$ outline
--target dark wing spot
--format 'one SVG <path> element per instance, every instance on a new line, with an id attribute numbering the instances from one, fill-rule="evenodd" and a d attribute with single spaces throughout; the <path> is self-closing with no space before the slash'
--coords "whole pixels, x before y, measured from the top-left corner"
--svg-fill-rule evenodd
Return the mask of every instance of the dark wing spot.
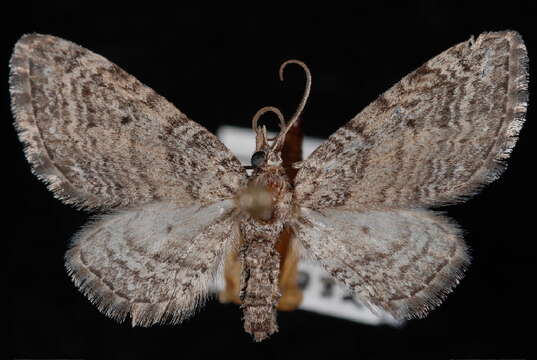
<path id="1" fill-rule="evenodd" d="M 82 89 L 82 93 L 83 97 L 88 97 L 92 95 L 92 91 L 90 89 L 86 84 Z"/>
<path id="2" fill-rule="evenodd" d="M 122 125 L 125 125 L 131 122 L 132 120 L 129 116 L 125 116 L 120 120 L 122 121 L 120 121 Z"/>

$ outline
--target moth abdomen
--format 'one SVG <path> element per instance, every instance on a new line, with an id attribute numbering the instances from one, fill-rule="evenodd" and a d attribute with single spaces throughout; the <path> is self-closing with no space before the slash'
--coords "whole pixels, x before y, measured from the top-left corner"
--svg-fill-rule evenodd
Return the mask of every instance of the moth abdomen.
<path id="1" fill-rule="evenodd" d="M 253 335 L 256 341 L 260 341 L 274 333 L 278 330 L 276 319 L 276 306 L 280 297 L 279 284 L 278 284 L 280 268 L 280 257 L 275 245 L 278 238 L 257 237 L 253 239 L 246 239 L 240 251 L 240 257 L 242 266 L 240 296 L 244 317 L 244 325 L 245 331 Z"/>

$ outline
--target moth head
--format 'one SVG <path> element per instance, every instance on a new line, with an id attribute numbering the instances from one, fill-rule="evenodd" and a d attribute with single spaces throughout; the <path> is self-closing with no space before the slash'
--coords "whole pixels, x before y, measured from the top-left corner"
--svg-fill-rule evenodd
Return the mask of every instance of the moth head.
<path id="1" fill-rule="evenodd" d="M 256 149 L 251 158 L 251 167 L 254 169 L 260 169 L 267 165 L 276 166 L 280 166 L 282 161 L 281 156 L 281 147 L 275 145 L 275 143 L 281 135 L 281 131 L 286 127 L 285 121 L 282 114 L 277 108 L 271 107 L 266 107 L 259 110 L 254 117 L 252 123 L 253 128 L 256 134 Z M 258 126 L 257 123 L 259 118 L 267 112 L 274 112 L 278 117 L 280 121 L 280 135 L 270 138 L 267 134 L 266 126 Z"/>
<path id="2" fill-rule="evenodd" d="M 280 66 L 279 73 L 280 80 L 283 81 L 283 71 L 288 64 L 296 64 L 302 67 L 306 75 L 306 84 L 303 97 L 294 114 L 289 121 L 286 121 L 282 113 L 278 108 L 271 106 L 264 107 L 255 114 L 252 120 L 252 127 L 256 135 L 256 149 L 251 158 L 251 168 L 256 169 L 260 169 L 266 166 L 281 166 L 282 160 L 281 153 L 287 133 L 293 126 L 301 114 L 303 110 L 309 95 L 311 86 L 311 74 L 307 66 L 302 62 L 298 60 L 287 60 Z M 270 139 L 267 134 L 266 126 L 258 126 L 258 121 L 261 116 L 268 112 L 272 112 L 278 116 L 280 130 L 278 135 Z"/>

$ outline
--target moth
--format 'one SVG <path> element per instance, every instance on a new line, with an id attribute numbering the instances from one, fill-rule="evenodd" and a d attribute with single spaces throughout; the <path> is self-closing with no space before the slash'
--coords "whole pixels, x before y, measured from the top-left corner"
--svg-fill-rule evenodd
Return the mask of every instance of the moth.
<path id="1" fill-rule="evenodd" d="M 236 250 L 241 272 L 239 296 L 244 316 L 244 328 L 258 342 L 277 332 L 276 307 L 282 294 L 278 281 L 282 259 L 275 246 L 284 232 L 290 233 L 290 247 L 301 257 L 311 257 L 373 310 L 382 309 L 396 318 L 423 317 L 457 285 L 471 259 L 456 223 L 429 208 L 462 201 L 499 176 L 522 128 L 528 101 L 528 57 L 521 35 L 513 31 L 484 33 L 452 47 L 411 72 L 333 134 L 306 159 L 295 164 L 297 175 L 291 182 L 282 166 L 282 147 L 288 134 L 302 113 L 311 88 L 311 75 L 304 63 L 293 59 L 280 66 L 280 79 L 288 64 L 301 65 L 307 78 L 304 95 L 294 115 L 287 120 L 276 107 L 264 107 L 252 118 L 257 148 L 251 159 L 251 174 L 217 138 L 149 88 L 105 58 L 71 42 L 50 35 L 28 34 L 17 41 L 10 62 L 10 90 L 15 124 L 32 170 L 62 202 L 102 213 L 76 234 L 65 256 L 66 268 L 77 287 L 107 316 L 123 322 L 129 315 L 133 325 L 148 326 L 157 323 L 180 323 L 206 300 L 209 282 L 220 273 L 225 257 Z M 256 124 L 265 112 L 275 112 L 282 126 L 277 137 L 268 138 L 266 127 Z"/>

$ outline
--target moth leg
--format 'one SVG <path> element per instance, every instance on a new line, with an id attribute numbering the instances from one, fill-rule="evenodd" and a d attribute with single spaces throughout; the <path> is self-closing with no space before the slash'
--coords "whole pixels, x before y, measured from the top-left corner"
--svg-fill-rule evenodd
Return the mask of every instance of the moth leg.
<path id="1" fill-rule="evenodd" d="M 303 298 L 302 292 L 298 285 L 298 264 L 299 258 L 291 243 L 293 239 L 292 229 L 287 228 L 281 233 L 279 241 L 276 246 L 281 258 L 280 266 L 279 287 L 282 295 L 277 306 L 278 310 L 285 311 L 292 311 L 299 307 Z"/>
<path id="2" fill-rule="evenodd" d="M 225 261 L 224 268 L 224 274 L 225 288 L 219 292 L 219 301 L 222 303 L 227 303 L 232 302 L 236 304 L 241 304 L 240 295 L 240 284 L 241 266 L 238 255 L 238 250 L 232 250 L 228 255 Z"/>

